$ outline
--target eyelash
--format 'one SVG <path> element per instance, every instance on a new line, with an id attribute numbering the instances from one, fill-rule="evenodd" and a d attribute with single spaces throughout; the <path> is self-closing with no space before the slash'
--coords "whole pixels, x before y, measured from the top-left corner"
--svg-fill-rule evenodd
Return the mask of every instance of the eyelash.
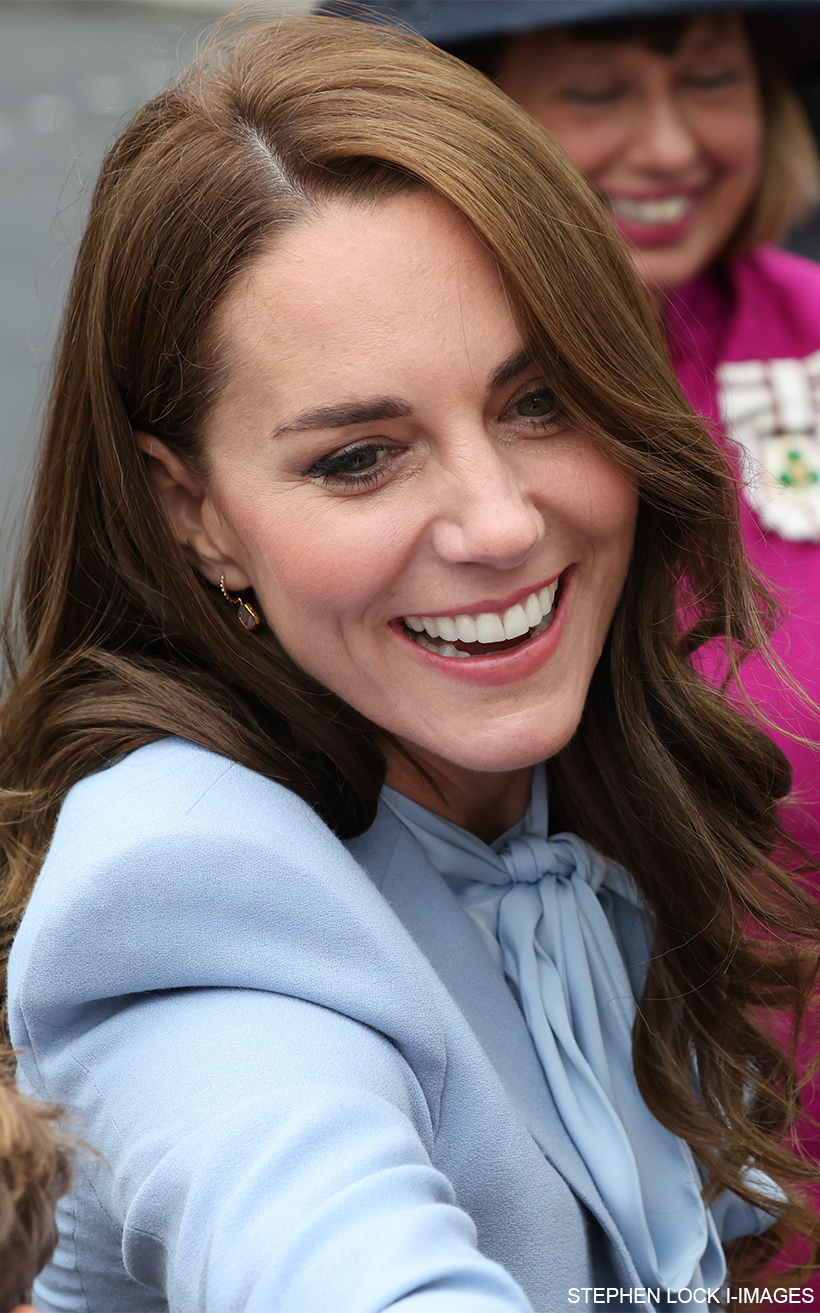
<path id="1" fill-rule="evenodd" d="M 563 94 L 568 101 L 583 106 L 594 107 L 610 104 L 624 94 L 627 88 L 619 84 L 593 91 L 586 91 L 571 87 Z M 712 74 L 693 75 L 686 80 L 686 85 L 697 91 L 707 92 L 721 90 L 734 85 L 742 80 L 742 74 L 734 69 Z"/>
<path id="2" fill-rule="evenodd" d="M 377 466 L 359 473 L 344 470 L 344 463 L 358 456 L 373 453 L 397 452 L 405 449 L 380 442 L 359 442 L 349 448 L 319 459 L 305 472 L 307 476 L 326 486 L 370 487 L 383 477 L 383 471 Z"/>
<path id="3" fill-rule="evenodd" d="M 620 96 L 623 92 L 623 88 L 618 86 L 594 91 L 583 91 L 579 89 L 570 89 L 565 92 L 565 99 L 570 102 L 582 106 L 592 107 L 609 104 Z"/>
<path id="4" fill-rule="evenodd" d="M 345 463 L 371 453 L 376 455 L 388 453 L 399 454 L 407 448 L 376 441 L 363 441 L 319 459 L 304 472 L 305 476 L 327 487 L 368 488 L 380 483 L 385 475 L 382 462 L 367 470 L 357 473 L 344 469 Z M 507 412 L 530 397 L 545 395 L 550 399 L 551 410 L 547 415 L 534 417 L 516 416 L 517 422 L 531 429 L 542 429 L 563 421 L 566 412 L 547 386 L 530 387 L 507 406 Z"/>
<path id="5" fill-rule="evenodd" d="M 691 77 L 690 84 L 697 90 L 704 91 L 721 90 L 734 85 L 742 80 L 742 75 L 734 70 L 728 70 L 724 72 Z"/>

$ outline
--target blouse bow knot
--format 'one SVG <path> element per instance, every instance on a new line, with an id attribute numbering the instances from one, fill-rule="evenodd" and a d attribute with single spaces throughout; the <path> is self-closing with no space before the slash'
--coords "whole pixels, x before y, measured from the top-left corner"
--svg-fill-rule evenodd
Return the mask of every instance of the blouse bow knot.
<path id="1" fill-rule="evenodd" d="M 414 836 L 474 923 L 519 1003 L 561 1119 L 627 1247 L 645 1286 L 673 1291 L 700 1286 L 720 1289 L 727 1273 L 717 1221 L 725 1237 L 764 1229 L 773 1219 L 727 1192 L 708 1210 L 703 1203 L 701 1174 L 688 1145 L 669 1131 L 651 1114 L 637 1087 L 632 1062 L 632 1034 L 638 1009 L 620 939 L 640 917 L 638 893 L 629 875 L 573 833 L 549 835 L 545 771 L 537 767 L 530 805 L 524 819 L 491 845 L 392 790 L 384 789 L 384 801 Z M 631 935 L 633 971 L 647 964 L 634 961 L 636 934 Z"/>

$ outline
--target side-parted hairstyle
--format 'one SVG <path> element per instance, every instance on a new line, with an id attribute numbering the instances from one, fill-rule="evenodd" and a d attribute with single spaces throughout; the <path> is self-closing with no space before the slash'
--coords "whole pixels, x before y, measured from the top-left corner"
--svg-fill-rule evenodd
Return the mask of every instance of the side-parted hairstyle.
<path id="1" fill-rule="evenodd" d="M 202 422 L 225 380 L 225 350 L 214 327 L 216 307 L 289 228 L 336 200 L 365 206 L 422 186 L 454 205 L 494 255 L 524 338 L 570 415 L 640 487 L 634 558 L 577 734 L 549 765 L 554 818 L 630 868 L 642 892 L 654 930 L 654 949 L 634 1040 L 635 1068 L 643 1097 L 658 1119 L 693 1146 L 712 1194 L 726 1186 L 759 1203 L 748 1167 L 769 1171 L 786 1190 L 778 1224 L 734 1256 L 737 1277 L 799 1232 L 813 1254 L 820 1227 L 798 1192 L 819 1173 L 791 1151 L 798 1100 L 793 1048 L 817 968 L 820 914 L 773 855 L 784 843 L 777 806 L 790 787 L 788 764 L 769 738 L 699 674 L 692 654 L 709 642 L 721 646 L 731 676 L 745 653 L 764 649 L 771 608 L 742 551 L 733 476 L 718 449 L 680 397 L 653 315 L 600 203 L 539 128 L 485 78 L 414 36 L 333 18 L 293 19 L 252 27 L 210 47 L 181 82 L 138 112 L 103 163 L 67 306 L 19 591 L 19 636 L 9 646 L 16 679 L 0 711 L 0 913 L 9 938 L 23 911 L 67 788 L 108 760 L 164 735 L 179 734 L 290 786 L 344 838 L 371 825 L 384 775 L 384 734 L 295 666 L 269 626 L 249 636 L 174 540 L 135 440 L 134 430 L 152 432 L 207 478 Z"/>
<path id="2" fill-rule="evenodd" d="M 763 140 L 758 184 L 749 204 L 729 242 L 726 254 L 738 254 L 771 242 L 779 242 L 793 226 L 805 219 L 820 204 L 820 159 L 817 144 L 805 112 L 777 58 L 777 34 L 768 15 L 740 14 L 748 33 L 759 86 L 763 115 Z M 725 11 L 700 10 L 692 13 L 573 23 L 560 30 L 567 31 L 579 43 L 636 41 L 663 55 L 675 54 L 692 23 L 705 17 L 716 24 L 737 13 L 728 2 Z M 495 77 L 508 39 L 504 35 L 448 44 L 448 50 L 489 77 Z"/>

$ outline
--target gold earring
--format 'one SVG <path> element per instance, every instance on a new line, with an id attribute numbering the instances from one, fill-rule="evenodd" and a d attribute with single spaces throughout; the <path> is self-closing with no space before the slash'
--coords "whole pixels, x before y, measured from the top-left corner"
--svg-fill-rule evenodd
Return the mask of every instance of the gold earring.
<path id="1" fill-rule="evenodd" d="M 220 589 L 225 599 L 239 608 L 237 614 L 239 622 L 249 631 L 255 630 L 261 623 L 259 615 L 254 608 L 240 597 L 229 594 L 226 588 L 224 574 L 220 579 Z"/>

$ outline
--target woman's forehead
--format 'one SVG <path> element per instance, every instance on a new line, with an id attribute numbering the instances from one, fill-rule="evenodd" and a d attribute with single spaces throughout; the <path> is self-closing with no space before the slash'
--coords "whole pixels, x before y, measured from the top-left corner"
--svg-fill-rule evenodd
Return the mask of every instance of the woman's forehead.
<path id="1" fill-rule="evenodd" d="M 375 313 L 378 317 L 372 327 L 384 335 L 406 323 L 414 308 L 423 308 L 429 314 L 454 300 L 460 304 L 469 300 L 478 284 L 501 293 L 501 281 L 492 255 L 454 207 L 425 191 L 392 198 L 377 206 L 361 207 L 342 201 L 325 206 L 317 218 L 293 227 L 285 238 L 262 255 L 224 303 L 220 324 L 237 332 L 254 331 L 254 322 L 266 316 L 289 328 L 310 322 L 328 327 L 337 321 L 341 330 L 356 333 Z"/>
<path id="2" fill-rule="evenodd" d="M 322 403 L 329 386 L 335 392 L 363 381 L 376 391 L 417 388 L 418 381 L 456 373 L 483 382 L 501 363 L 519 353 L 523 344 L 508 304 L 495 261 L 456 210 L 428 193 L 412 192 L 375 207 L 329 206 L 319 218 L 293 228 L 284 240 L 267 252 L 223 306 L 217 326 L 227 368 L 226 400 L 262 393 L 301 407 Z"/>

